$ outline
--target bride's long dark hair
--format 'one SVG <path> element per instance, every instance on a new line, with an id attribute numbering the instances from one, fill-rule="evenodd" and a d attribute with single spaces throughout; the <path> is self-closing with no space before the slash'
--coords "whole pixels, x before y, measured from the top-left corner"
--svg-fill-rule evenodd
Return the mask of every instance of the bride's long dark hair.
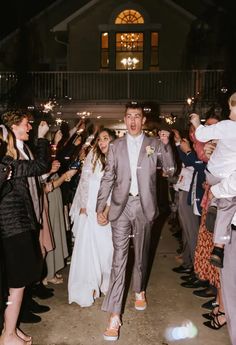
<path id="1" fill-rule="evenodd" d="M 95 171 L 96 165 L 98 161 L 100 161 L 102 165 L 102 170 L 104 170 L 106 161 L 106 157 L 104 153 L 102 153 L 98 144 L 99 140 L 99 135 L 103 132 L 107 132 L 112 141 L 116 139 L 117 135 L 116 137 L 115 131 L 108 128 L 101 128 L 97 134 L 97 136 L 95 144 L 93 150 L 93 156 L 92 160 L 93 166 L 93 172 Z"/>

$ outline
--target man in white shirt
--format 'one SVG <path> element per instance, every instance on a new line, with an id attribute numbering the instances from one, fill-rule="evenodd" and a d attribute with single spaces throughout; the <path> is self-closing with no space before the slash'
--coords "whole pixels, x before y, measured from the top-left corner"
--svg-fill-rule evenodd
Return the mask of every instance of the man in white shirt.
<path id="1" fill-rule="evenodd" d="M 131 102 L 126 107 L 126 111 L 124 119 L 128 132 L 124 137 L 117 139 L 110 145 L 105 169 L 98 194 L 97 205 L 97 216 L 99 224 L 106 224 L 109 218 L 111 222 L 114 250 L 112 269 L 110 279 L 110 284 L 102 306 L 103 310 L 111 313 L 109 325 L 108 329 L 104 332 L 104 339 L 113 341 L 118 339 L 121 322 L 120 318 L 122 306 L 125 283 L 125 276 L 128 254 L 130 238 L 133 238 L 135 256 L 135 260 L 133 274 L 133 289 L 135 293 L 135 310 L 145 310 L 147 305 L 145 294 L 147 275 L 148 256 L 149 252 L 151 237 L 151 230 L 153 222 L 158 214 L 156 190 L 156 182 L 157 168 L 161 166 L 164 172 L 169 175 L 174 173 L 174 162 L 171 148 L 168 142 L 168 132 L 163 131 L 161 134 L 161 140 L 154 137 L 148 137 L 143 133 L 142 128 L 146 120 L 144 115 L 142 106 L 136 102 Z M 107 215 L 104 211 L 110 194 L 111 194 L 111 200 L 109 214 L 107 220 Z"/>
<path id="2" fill-rule="evenodd" d="M 232 229 L 229 243 L 226 244 L 224 248 L 224 267 L 222 268 L 220 277 L 223 295 L 223 299 L 225 312 L 227 321 L 227 325 L 232 344 L 235 345 L 236 343 L 236 282 L 236 266 L 235 262 L 236 244 L 236 214 L 235 212 L 232 222 Z M 219 198 L 223 198 L 236 197 L 236 171 L 234 171 L 228 178 L 224 179 L 219 183 L 211 187 L 211 191 L 214 197 Z"/>
<path id="3" fill-rule="evenodd" d="M 206 174 L 206 179 L 209 184 L 213 185 L 220 182 L 222 178 L 226 178 L 235 170 L 236 154 L 236 93 L 233 93 L 229 99 L 229 107 L 230 109 L 229 120 L 224 120 L 210 126 L 205 126 L 201 125 L 199 115 L 195 114 L 191 114 L 190 121 L 194 126 L 196 128 L 195 135 L 198 141 L 205 142 L 211 140 L 217 140 L 216 148 L 210 158 L 207 165 Z M 216 220 L 214 228 L 214 248 L 211 254 L 210 260 L 213 265 L 222 268 L 223 264 L 224 251 L 223 250 L 225 244 L 229 242 L 230 224 L 236 209 L 236 198 L 216 199 L 217 211 Z"/>

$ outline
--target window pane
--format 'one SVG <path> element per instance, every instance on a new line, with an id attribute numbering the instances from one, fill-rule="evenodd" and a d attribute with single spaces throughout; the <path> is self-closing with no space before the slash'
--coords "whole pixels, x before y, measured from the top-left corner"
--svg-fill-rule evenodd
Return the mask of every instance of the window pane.
<path id="1" fill-rule="evenodd" d="M 143 51 L 143 33 L 134 33 L 128 32 L 130 33 L 117 33 L 116 36 L 116 50 L 119 51 Z"/>
<path id="2" fill-rule="evenodd" d="M 143 69 L 143 53 L 141 52 L 117 52 L 116 57 L 116 69 L 119 70 L 138 70 Z"/>
<path id="3" fill-rule="evenodd" d="M 103 50 L 101 54 L 101 67 L 104 68 L 108 68 L 109 64 L 109 60 L 108 51 Z"/>
<path id="4" fill-rule="evenodd" d="M 143 17 L 138 11 L 130 9 L 129 9 L 122 11 L 117 17 L 114 24 L 144 24 L 144 19 Z"/>
<path id="5" fill-rule="evenodd" d="M 151 56 L 150 65 L 150 69 L 154 69 L 157 68 L 158 64 L 158 38 L 159 40 L 158 32 L 152 32 L 151 35 Z"/>
<path id="6" fill-rule="evenodd" d="M 158 45 L 158 32 L 152 32 L 151 35 L 151 46 L 153 47 L 157 47 Z"/>
<path id="7" fill-rule="evenodd" d="M 108 49 L 108 36 L 109 38 L 108 33 L 102 33 L 101 38 L 101 46 L 103 50 L 105 48 Z"/>
<path id="8" fill-rule="evenodd" d="M 105 32 L 101 34 L 101 68 L 108 68 L 109 64 L 109 60 L 108 55 L 109 57 L 108 50 L 109 46 L 108 44 L 109 40 L 109 36 L 107 32 Z"/>

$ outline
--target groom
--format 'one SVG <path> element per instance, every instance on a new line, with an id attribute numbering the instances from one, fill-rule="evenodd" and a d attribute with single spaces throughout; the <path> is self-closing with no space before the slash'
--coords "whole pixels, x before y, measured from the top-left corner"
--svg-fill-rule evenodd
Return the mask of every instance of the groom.
<path id="1" fill-rule="evenodd" d="M 135 258 L 133 273 L 133 289 L 135 293 L 135 310 L 145 310 L 147 306 L 145 294 L 148 257 L 152 227 L 154 219 L 158 216 L 158 212 L 156 196 L 156 179 L 157 169 L 161 167 L 166 174 L 173 174 L 174 170 L 174 162 L 171 148 L 168 142 L 168 132 L 161 131 L 161 140 L 154 137 L 147 137 L 142 130 L 142 128 L 146 120 L 143 111 L 142 105 L 137 102 L 131 102 L 126 105 L 126 110 L 124 120 L 128 133 L 123 137 L 116 140 L 110 144 L 104 175 L 101 181 L 100 189 L 98 193 L 97 206 L 97 215 L 98 223 L 102 225 L 107 223 L 108 219 L 111 223 L 114 252 L 109 288 L 102 306 L 102 310 L 110 312 L 111 314 L 109 325 L 104 334 L 104 339 L 112 341 L 118 340 L 121 323 L 120 318 L 125 285 L 125 275 L 128 256 L 129 244 L 130 239 L 132 236 L 134 248 Z M 111 203 L 108 218 L 104 208 L 111 192 Z"/>

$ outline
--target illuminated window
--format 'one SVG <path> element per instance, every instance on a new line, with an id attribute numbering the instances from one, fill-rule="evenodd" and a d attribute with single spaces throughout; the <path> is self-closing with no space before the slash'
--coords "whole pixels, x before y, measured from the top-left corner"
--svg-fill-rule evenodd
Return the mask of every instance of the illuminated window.
<path id="1" fill-rule="evenodd" d="M 109 66 L 109 34 L 107 32 L 103 32 L 101 35 L 101 68 L 108 68 Z"/>
<path id="2" fill-rule="evenodd" d="M 122 11 L 117 17 L 114 24 L 144 24 L 144 19 L 140 13 L 138 11 L 130 9 L 129 9 Z"/>
<path id="3" fill-rule="evenodd" d="M 152 32 L 151 35 L 151 54 L 150 69 L 154 70 L 157 69 L 158 63 L 158 40 L 159 42 L 158 32 Z"/>
<path id="4" fill-rule="evenodd" d="M 143 33 L 139 32 L 128 32 L 124 33 L 116 33 L 116 70 L 138 70 L 143 69 Z"/>

